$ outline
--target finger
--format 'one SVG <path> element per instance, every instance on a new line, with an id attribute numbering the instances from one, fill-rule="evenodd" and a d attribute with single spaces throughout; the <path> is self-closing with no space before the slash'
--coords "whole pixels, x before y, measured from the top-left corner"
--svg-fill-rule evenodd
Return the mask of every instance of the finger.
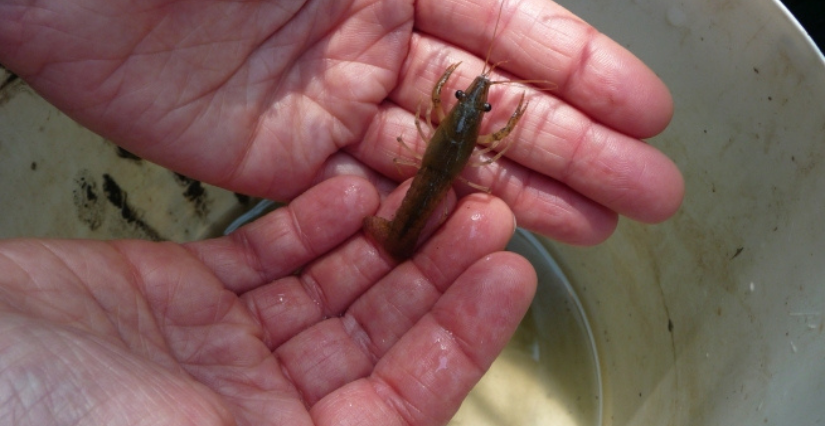
<path id="1" fill-rule="evenodd" d="M 670 120 L 673 111 L 672 100 L 666 87 L 650 69 L 624 48 L 554 2 L 543 0 L 505 1 L 495 40 L 492 39 L 501 0 L 490 0 L 483 2 L 464 0 L 446 3 L 440 1 L 427 0 L 416 3 L 416 29 L 454 44 L 483 58 L 493 42 L 492 62 L 506 60 L 505 68 L 522 78 L 547 80 L 558 85 L 557 93 L 566 101 L 601 123 L 638 138 L 649 137 L 662 131 Z M 444 10 L 449 3 L 449 13 Z"/>
<path id="2" fill-rule="evenodd" d="M 448 290 L 428 314 L 421 319 L 377 364 L 373 373 L 368 379 L 356 381 L 331 394 L 313 407 L 310 413 L 318 424 L 356 424 L 406 425 L 430 425 L 443 424 L 452 417 L 471 388 L 477 382 L 506 344 L 528 307 L 535 290 L 536 280 L 535 272 L 526 260 L 515 254 L 500 252 L 486 257 L 469 267 Z"/>
<path id="3" fill-rule="evenodd" d="M 399 186 L 396 181 L 388 178 L 342 150 L 330 156 L 321 168 L 314 181 L 316 185 L 333 177 L 342 176 L 357 176 L 367 180 L 375 187 L 382 199 L 388 195 Z"/>
<path id="4" fill-rule="evenodd" d="M 400 182 L 414 176 L 418 168 L 406 166 L 396 166 L 395 160 L 414 161 L 411 153 L 396 139 L 401 137 L 405 144 L 416 153 L 423 154 L 429 141 L 421 140 L 414 125 L 415 117 L 408 110 L 390 102 L 385 102 L 380 105 L 361 142 L 350 145 L 346 148 L 347 152 L 355 158 L 390 180 Z"/>
<path id="5" fill-rule="evenodd" d="M 265 342 L 272 348 L 276 348 L 299 333 L 326 318 L 340 316 L 352 302 L 391 270 L 395 263 L 361 233 L 339 246 L 327 256 L 320 257 L 303 268 L 300 274 L 280 279 L 272 283 L 246 292 L 242 297 L 263 326 L 266 333 Z M 410 184 L 406 182 L 390 195 L 377 214 L 388 216 L 397 208 Z M 442 218 L 435 214 L 427 223 L 421 237 L 426 238 L 436 227 Z M 454 196 L 444 201 L 445 209 L 455 202 Z"/>
<path id="6" fill-rule="evenodd" d="M 504 248 L 511 237 L 515 228 L 511 210 L 499 199 L 483 193 L 463 198 L 446 224 L 423 245 L 413 261 L 399 266 L 352 304 L 346 315 L 356 322 L 370 344 L 370 353 L 380 358 L 420 318 L 431 308 L 433 303 L 448 289 L 464 270 L 481 257 Z"/>
<path id="7" fill-rule="evenodd" d="M 467 168 L 462 174 L 467 180 L 485 186 L 507 203 L 514 212 L 518 225 L 564 243 L 578 245 L 591 245 L 600 243 L 612 234 L 618 223 L 618 216 L 615 211 L 583 195 L 569 186 L 524 167 L 507 158 L 502 158 L 494 163 L 478 167 Z M 466 185 L 458 185 L 457 192 L 462 195 L 475 190 Z"/>
<path id="8" fill-rule="evenodd" d="M 275 351 L 287 373 L 310 405 L 338 387 L 369 374 L 375 362 L 434 305 L 440 296 L 464 270 L 479 258 L 504 247 L 513 232 L 512 215 L 504 203 L 488 196 L 478 195 L 462 203 L 448 221 L 421 249 L 411 262 L 406 262 L 378 282 L 359 289 L 351 285 L 347 272 L 340 272 L 337 276 L 344 276 L 343 286 L 336 290 L 336 276 L 328 275 L 324 284 L 326 300 L 336 305 L 361 292 L 343 316 L 321 322 L 295 336 Z M 269 318 L 262 322 L 270 333 L 277 334 L 278 323 Z M 381 267 L 382 258 L 375 257 L 373 267 Z M 323 342 L 324 349 L 318 349 L 318 342 Z M 461 250 L 452 250 L 459 245 L 465 248 Z M 366 270 L 362 262 L 358 270 Z"/>
<path id="9" fill-rule="evenodd" d="M 363 217 L 377 209 L 378 197 L 373 187 L 366 181 L 356 177 L 343 176 L 322 182 L 294 200 L 286 207 L 279 209 L 225 237 L 188 244 L 188 248 L 209 267 L 228 289 L 237 292 L 243 292 L 289 274 L 307 263 L 340 244 L 360 229 Z"/>
<path id="10" fill-rule="evenodd" d="M 600 124 L 584 120 L 569 108 L 562 106 L 554 110 L 553 106 L 540 102 L 531 103 L 532 116 L 542 121 L 529 120 L 520 129 L 506 157 L 540 175 L 552 178 L 611 210 L 635 220 L 648 223 L 660 222 L 672 216 L 681 204 L 684 193 L 684 182 L 678 167 L 665 155 L 650 145 L 612 130 Z M 519 190 L 514 194 L 501 193 L 502 197 L 508 199 L 521 194 Z"/>

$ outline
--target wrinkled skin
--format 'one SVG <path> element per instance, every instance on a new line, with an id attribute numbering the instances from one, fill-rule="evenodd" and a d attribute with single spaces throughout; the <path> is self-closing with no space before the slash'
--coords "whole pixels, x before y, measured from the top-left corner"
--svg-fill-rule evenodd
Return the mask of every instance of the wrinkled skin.
<path id="1" fill-rule="evenodd" d="M 466 85 L 481 70 L 498 10 L 468 1 L 423 1 L 0 0 L 0 62 L 73 118 L 134 153 L 192 177 L 239 192 L 288 201 L 290 205 L 228 237 L 182 245 L 172 243 L 21 240 L 0 242 L 0 420 L 10 424 L 327 425 L 435 425 L 445 423 L 509 338 L 530 303 L 537 277 L 525 259 L 501 251 L 513 231 L 513 222 L 570 244 L 596 244 L 611 235 L 619 214 L 645 222 L 660 222 L 674 213 L 682 200 L 683 180 L 671 160 L 639 139 L 658 134 L 671 119 L 672 101 L 666 88 L 637 58 L 559 6 L 545 0 L 510 1 L 504 8 L 491 58 L 514 78 L 545 80 L 557 88 L 540 92 L 516 86 L 494 86 L 486 129 L 498 128 L 525 89 L 530 103 L 505 157 L 489 167 L 467 169 L 464 177 L 493 191 L 447 202 L 454 212 L 409 262 L 395 266 L 359 234 L 361 219 L 370 214 L 389 215 L 406 190 L 391 159 L 408 155 L 394 139 L 401 133 L 409 143 L 416 133 L 412 115 L 448 64 L 463 61 L 444 93 Z M 471 191 L 459 184 L 459 197 Z"/>

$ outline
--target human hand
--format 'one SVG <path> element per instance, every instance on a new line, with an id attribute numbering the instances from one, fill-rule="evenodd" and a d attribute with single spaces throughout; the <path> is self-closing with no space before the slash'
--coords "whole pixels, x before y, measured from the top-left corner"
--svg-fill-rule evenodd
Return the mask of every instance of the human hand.
<path id="1" fill-rule="evenodd" d="M 0 242 L 0 393 L 3 423 L 18 425 L 70 424 L 115 426 L 151 423 L 157 425 L 433 425 L 445 423 L 506 343 L 530 303 L 537 279 L 524 258 L 501 251 L 513 232 L 513 215 L 502 201 L 484 194 L 467 197 L 412 261 L 393 268 L 358 232 L 364 215 L 378 208 L 379 196 L 367 181 L 354 177 L 338 177 L 323 182 L 276 211 L 226 237 L 183 245 L 173 243 L 22 240 Z"/>
<path id="2" fill-rule="evenodd" d="M 444 93 L 463 87 L 482 69 L 482 59 L 493 42 L 492 61 L 508 60 L 500 67 L 515 78 L 544 80 L 559 87 L 552 91 L 528 91 L 530 107 L 511 138 L 507 156 L 490 167 L 468 169 L 463 176 L 490 189 L 513 209 L 520 225 L 559 240 L 577 244 L 593 244 L 610 236 L 620 215 L 651 223 L 670 217 L 682 201 L 683 183 L 675 166 L 656 149 L 638 140 L 661 132 L 672 114 L 672 101 L 661 81 L 630 53 L 554 3 L 544 0 L 507 1 L 495 41 L 491 40 L 499 3 L 470 1 L 312 0 L 288 2 L 198 0 L 134 2 L 123 0 L 9 0 L 0 5 L 0 60 L 56 105 L 87 126 L 137 154 L 192 177 L 240 192 L 281 200 L 291 199 L 316 183 L 337 174 L 361 174 L 386 189 L 400 178 L 391 158 L 407 155 L 394 139 L 400 134 L 415 135 L 412 113 L 449 63 L 464 61 Z M 496 86 L 489 101 L 495 106 L 484 128 L 493 130 L 513 108 L 522 87 Z"/>

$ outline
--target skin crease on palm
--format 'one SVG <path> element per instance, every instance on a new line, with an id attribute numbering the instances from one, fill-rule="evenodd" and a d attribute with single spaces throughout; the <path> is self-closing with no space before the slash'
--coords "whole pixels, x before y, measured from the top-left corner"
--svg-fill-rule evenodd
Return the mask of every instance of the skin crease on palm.
<path id="1" fill-rule="evenodd" d="M 421 153 L 425 142 L 415 141 L 413 113 L 448 65 L 463 61 L 444 93 L 465 87 L 482 68 L 500 3 L 459 0 L 384 1 L 68 0 L 0 0 L 0 62 L 71 117 L 130 151 L 189 176 L 236 191 L 291 203 L 227 237 L 185 244 L 114 241 L 9 240 L 0 244 L 0 423 L 20 425 L 70 424 L 109 425 L 436 425 L 445 424 L 511 336 L 531 301 L 537 277 L 526 259 L 502 251 L 517 222 L 521 226 L 566 243 L 588 245 L 604 241 L 614 229 L 619 215 L 649 223 L 669 218 L 682 202 L 683 181 L 673 162 L 641 139 L 660 133 L 672 117 L 672 99 L 662 82 L 631 53 L 549 0 L 508 0 L 503 9 L 491 61 L 507 60 L 494 78 L 544 79 L 558 88 L 544 92 L 514 85 L 494 86 L 484 132 L 500 127 L 524 90 L 531 105 L 511 137 L 507 156 L 487 167 L 469 168 L 462 176 L 492 190 L 478 195 L 460 182 L 446 203 L 451 214 L 440 227 L 431 224 L 416 255 L 407 263 L 395 265 L 359 232 L 365 215 L 390 215 L 403 196 L 413 169 L 400 176 L 391 159 L 408 155 L 395 140 L 400 135 Z"/>

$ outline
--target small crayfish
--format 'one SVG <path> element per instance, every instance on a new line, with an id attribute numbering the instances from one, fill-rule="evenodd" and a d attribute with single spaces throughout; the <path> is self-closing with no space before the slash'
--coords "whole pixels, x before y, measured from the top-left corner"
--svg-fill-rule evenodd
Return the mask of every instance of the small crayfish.
<path id="1" fill-rule="evenodd" d="M 430 121 L 431 112 L 434 108 L 440 124 L 433 131 L 419 168 L 403 201 L 392 220 L 371 216 L 364 219 L 363 226 L 366 233 L 397 261 L 402 261 L 412 256 L 420 235 L 426 222 L 446 195 L 453 182 L 467 165 L 477 143 L 487 147 L 481 150 L 486 153 L 496 148 L 499 144 L 514 128 L 527 108 L 523 93 L 518 105 L 505 126 L 492 134 L 479 136 L 482 120 L 486 112 L 491 111 L 491 106 L 487 101 L 489 88 L 494 84 L 511 83 L 507 81 L 491 81 L 489 77 L 497 64 L 485 68 L 464 91 L 459 90 L 454 94 L 459 102 L 446 114 L 441 103 L 441 90 L 460 63 L 456 63 L 447 68 L 432 90 L 430 106 L 427 111 L 427 124 L 432 128 Z M 416 116 L 416 126 L 422 138 L 426 139 L 419 121 L 420 106 Z M 501 157 L 509 146 L 484 163 L 490 163 Z M 489 50 L 484 64 L 489 63 Z M 398 142 L 405 144 L 399 135 Z"/>

